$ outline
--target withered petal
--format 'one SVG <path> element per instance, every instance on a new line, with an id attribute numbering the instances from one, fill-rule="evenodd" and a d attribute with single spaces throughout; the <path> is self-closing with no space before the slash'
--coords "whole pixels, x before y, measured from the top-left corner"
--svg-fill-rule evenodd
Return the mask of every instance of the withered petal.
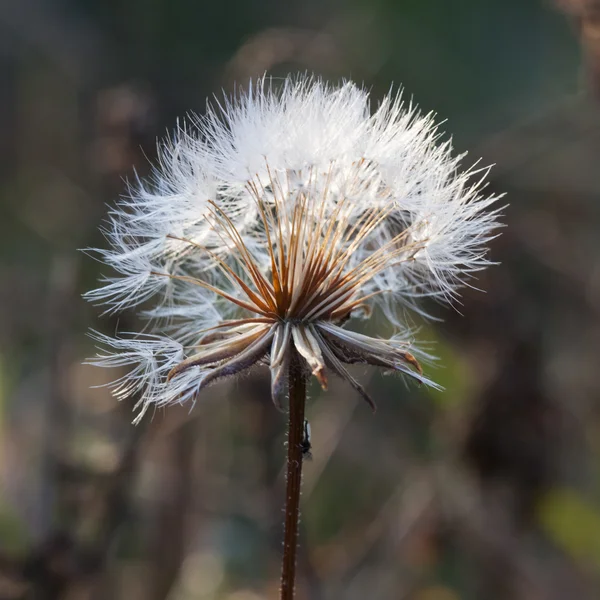
<path id="1" fill-rule="evenodd" d="M 245 334 L 240 335 L 234 334 L 234 336 L 211 344 L 202 351 L 183 361 L 171 370 L 167 377 L 167 382 L 178 374 L 193 366 L 201 366 L 216 363 L 230 358 L 238 354 L 264 335 L 270 329 L 268 325 L 258 325 L 254 328 Z"/>
<path id="2" fill-rule="evenodd" d="M 267 353 L 274 335 L 275 326 L 263 333 L 261 337 L 257 339 L 249 345 L 241 352 L 231 359 L 219 365 L 207 373 L 199 389 L 202 389 L 217 379 L 239 373 L 251 367 L 261 360 Z"/>
<path id="3" fill-rule="evenodd" d="M 329 323 L 319 323 L 318 328 L 330 345 L 339 360 L 350 364 L 357 363 L 362 363 L 399 371 L 414 378 L 422 383 L 422 368 L 414 356 L 410 353 L 393 346 L 388 341 L 369 337 L 358 333 L 345 330 Z M 407 364 L 414 369 L 408 368 Z"/>
<path id="4" fill-rule="evenodd" d="M 317 332 L 319 339 L 319 343 L 327 365 L 333 372 L 352 386 L 370 406 L 373 412 L 376 412 L 377 408 L 375 403 L 360 383 L 350 374 L 337 357 L 330 347 L 326 339 Z"/>
<path id="5" fill-rule="evenodd" d="M 271 394 L 273 403 L 278 410 L 283 412 L 284 410 L 283 406 L 285 397 L 288 387 L 288 378 L 291 355 L 291 348 L 289 345 L 284 348 L 281 358 L 277 364 L 271 364 Z"/>
<path id="6" fill-rule="evenodd" d="M 292 335 L 295 346 L 298 352 L 306 361 L 311 369 L 312 373 L 318 380 L 323 390 L 327 390 L 327 379 L 325 371 L 325 365 L 319 344 L 315 336 L 311 330 L 313 326 L 296 325 L 292 327 Z"/>

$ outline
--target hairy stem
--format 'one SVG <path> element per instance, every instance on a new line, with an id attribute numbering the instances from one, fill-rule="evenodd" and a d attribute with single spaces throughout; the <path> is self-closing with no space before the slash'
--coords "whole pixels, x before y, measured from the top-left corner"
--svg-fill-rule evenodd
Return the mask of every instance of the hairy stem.
<path id="1" fill-rule="evenodd" d="M 295 574 L 298 539 L 299 508 L 303 457 L 301 445 L 304 431 L 304 417 L 306 393 L 306 380 L 297 360 L 292 360 L 289 373 L 289 423 L 286 488 L 284 535 L 284 543 L 281 580 L 281 600 L 293 600 L 295 589 Z"/>

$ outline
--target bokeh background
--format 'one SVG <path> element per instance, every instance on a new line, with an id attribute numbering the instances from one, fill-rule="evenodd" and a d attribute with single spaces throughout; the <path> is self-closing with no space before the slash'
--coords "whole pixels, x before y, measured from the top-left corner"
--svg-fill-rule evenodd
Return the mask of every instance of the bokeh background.
<path id="1" fill-rule="evenodd" d="M 405 387 L 400 380 L 357 369 L 380 408 L 375 417 L 351 390 L 335 382 L 327 395 L 312 387 L 308 412 L 313 434 L 313 460 L 305 465 L 298 600 L 583 600 L 600 598 L 600 3 L 596 0 L 302 0 L 0 0 L 0 599 L 255 600 L 277 597 L 281 546 L 285 418 L 270 403 L 265 372 L 212 387 L 192 410 L 176 406 L 132 426 L 132 403 L 116 403 L 102 385 L 112 375 L 81 363 L 95 352 L 87 328 L 111 332 L 135 328 L 135 314 L 100 318 L 100 311 L 81 300 L 81 293 L 93 287 L 102 267 L 77 249 L 105 244 L 97 228 L 134 168 L 143 174 L 156 153 L 156 142 L 188 111 L 203 112 L 206 97 L 263 73 L 314 72 L 334 82 L 347 76 L 370 87 L 375 100 L 397 83 L 426 111 L 435 110 L 454 136 L 455 148 L 491 165 L 493 191 L 507 192 L 506 227 L 492 246 L 491 258 L 501 263 L 481 275 L 478 284 L 486 293 L 468 290 L 459 312 L 428 306 L 442 321 L 424 324 L 419 336 L 432 342 L 441 360 L 429 373 L 447 388 L 443 393 Z M 385 335 L 383 325 L 372 322 L 371 332 Z"/>

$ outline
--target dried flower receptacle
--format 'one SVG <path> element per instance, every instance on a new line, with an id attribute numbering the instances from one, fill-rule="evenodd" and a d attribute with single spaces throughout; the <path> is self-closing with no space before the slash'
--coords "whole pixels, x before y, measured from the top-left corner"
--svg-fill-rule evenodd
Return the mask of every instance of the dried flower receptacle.
<path id="1" fill-rule="evenodd" d="M 400 371 L 421 379 L 422 372 L 418 362 L 407 349 L 408 344 L 375 339 L 345 330 L 339 324 L 350 318 L 352 312 L 365 307 L 369 298 L 383 291 L 365 291 L 365 284 L 393 261 L 401 263 L 421 248 L 422 243 L 412 241 L 406 229 L 353 264 L 352 260 L 355 247 L 370 236 L 391 210 L 389 206 L 375 206 L 363 212 L 358 219 L 352 219 L 354 206 L 344 197 L 338 200 L 329 212 L 327 180 L 319 186 L 317 178 L 330 179 L 332 166 L 328 172 L 308 175 L 306 188 L 298 193 L 291 204 L 284 194 L 282 182 L 268 168 L 270 196 L 267 204 L 261 181 L 249 181 L 248 189 L 256 204 L 261 226 L 265 236 L 268 270 L 252 255 L 235 225 L 220 208 L 211 201 L 207 214 L 213 225 L 232 252 L 233 265 L 214 255 L 216 266 L 240 294 L 235 296 L 211 284 L 210 290 L 236 304 L 248 317 L 221 323 L 205 332 L 197 347 L 198 352 L 171 369 L 167 381 L 182 375 L 192 368 L 215 365 L 205 374 L 198 389 L 223 376 L 234 375 L 269 356 L 272 375 L 272 396 L 280 407 L 292 351 L 296 350 L 323 388 L 327 388 L 327 369 L 345 379 L 374 407 L 362 386 L 344 368 L 343 363 L 361 362 Z M 177 238 L 200 252 L 212 253 L 209 249 L 187 239 Z M 185 282 L 205 288 L 209 286 L 203 281 L 186 275 Z M 360 181 L 361 161 L 355 167 L 355 180 Z M 177 275 L 156 272 L 155 275 L 179 279 Z"/>

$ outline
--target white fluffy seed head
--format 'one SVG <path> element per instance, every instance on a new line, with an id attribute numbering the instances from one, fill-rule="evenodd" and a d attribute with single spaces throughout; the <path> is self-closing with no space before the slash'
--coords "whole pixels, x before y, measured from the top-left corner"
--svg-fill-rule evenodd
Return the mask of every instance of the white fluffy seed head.
<path id="1" fill-rule="evenodd" d="M 112 212 L 106 234 L 112 248 L 97 251 L 103 261 L 117 271 L 87 297 L 115 311 L 155 300 L 144 314 L 154 322 L 156 337 L 108 341 L 118 356 L 140 354 L 138 364 L 148 364 L 147 355 L 170 357 L 133 371 L 132 378 L 116 388 L 120 396 L 149 384 L 143 403 L 166 403 L 178 397 L 191 397 L 200 387 L 207 369 L 215 370 L 222 359 L 180 371 L 168 382 L 164 376 L 179 361 L 193 353 L 181 348 L 174 352 L 172 338 L 182 345 L 199 345 L 203 331 L 236 319 L 227 342 L 237 344 L 244 328 L 260 327 L 260 341 L 250 334 L 250 357 L 273 339 L 280 357 L 282 339 L 295 346 L 316 375 L 327 362 L 317 346 L 331 343 L 337 357 L 352 363 L 343 342 L 331 340 L 325 328 L 359 314 L 369 315 L 372 305 L 379 305 L 397 330 L 402 327 L 400 306 L 417 307 L 418 297 L 429 296 L 452 301 L 458 289 L 474 272 L 488 265 L 484 252 L 497 224 L 497 212 L 488 208 L 498 198 L 484 194 L 484 171 L 460 170 L 461 157 L 453 156 L 450 142 L 442 142 L 431 115 L 422 116 L 398 94 L 389 94 L 372 113 L 368 93 L 349 82 L 335 88 L 317 79 L 303 77 L 281 81 L 260 79 L 235 99 L 227 98 L 179 129 L 160 149 L 159 163 L 149 183 L 138 182 Z M 107 365 L 124 364 L 124 359 L 106 357 L 96 362 Z M 286 322 L 302 325 L 289 335 L 283 335 Z M 245 355 L 235 355 L 238 365 L 246 365 Z"/>

